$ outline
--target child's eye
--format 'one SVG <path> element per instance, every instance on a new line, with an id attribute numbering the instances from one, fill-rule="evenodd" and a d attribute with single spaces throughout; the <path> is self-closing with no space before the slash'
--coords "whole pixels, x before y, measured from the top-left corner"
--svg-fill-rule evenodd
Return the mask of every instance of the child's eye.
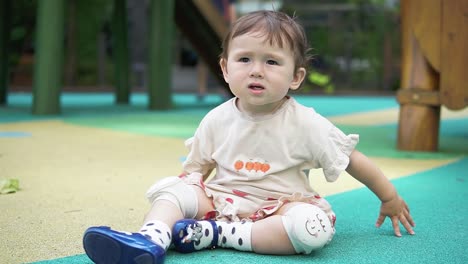
<path id="1" fill-rule="evenodd" d="M 277 61 L 273 60 L 267 60 L 267 64 L 272 65 L 279 65 Z"/>
<path id="2" fill-rule="evenodd" d="M 250 61 L 249 58 L 245 57 L 243 57 L 239 59 L 239 62 L 241 62 L 245 63 Z"/>

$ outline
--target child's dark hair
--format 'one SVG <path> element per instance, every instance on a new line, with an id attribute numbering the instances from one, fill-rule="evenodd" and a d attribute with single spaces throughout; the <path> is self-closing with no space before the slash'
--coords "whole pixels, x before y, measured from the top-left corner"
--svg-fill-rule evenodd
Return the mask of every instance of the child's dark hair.
<path id="1" fill-rule="evenodd" d="M 301 67 L 307 68 L 310 59 L 308 41 L 303 28 L 295 19 L 282 12 L 261 10 L 259 11 L 252 12 L 240 18 L 233 24 L 231 29 L 224 39 L 222 45 L 222 52 L 220 56 L 222 58 L 227 59 L 229 47 L 231 40 L 236 37 L 248 33 L 258 33 L 260 37 L 265 36 L 270 45 L 274 44 L 280 47 L 286 46 L 290 47 L 294 54 L 295 70 Z"/>

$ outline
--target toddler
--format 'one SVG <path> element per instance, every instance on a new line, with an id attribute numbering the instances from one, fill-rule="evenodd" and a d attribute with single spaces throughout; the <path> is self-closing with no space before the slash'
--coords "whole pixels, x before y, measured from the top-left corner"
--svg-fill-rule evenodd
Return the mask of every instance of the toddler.
<path id="1" fill-rule="evenodd" d="M 86 253 L 95 263 L 163 263 L 165 254 L 171 244 L 177 251 L 184 252 L 220 247 L 255 252 L 261 254 L 308 254 L 322 247 L 331 241 L 335 232 L 335 215 L 329 203 L 310 186 L 307 173 L 311 169 L 322 168 L 327 181 L 333 182 L 345 170 L 353 177 L 368 187 L 381 201 L 380 214 L 375 225 L 380 226 L 388 216 L 391 220 L 395 235 L 401 236 L 399 224 L 403 225 L 409 234 L 413 234 L 414 223 L 407 205 L 387 178 L 368 158 L 355 149 L 360 136 L 354 134 L 346 135 L 312 108 L 301 105 L 292 97 L 288 95 L 288 91 L 299 89 L 306 75 L 306 68 L 309 62 L 309 48 L 303 28 L 292 18 L 283 13 L 274 11 L 256 11 L 243 16 L 235 22 L 223 42 L 220 64 L 224 77 L 235 97 L 210 111 L 201 122 L 193 137 L 185 142 L 190 151 L 183 165 L 184 173 L 178 177 L 167 177 L 154 184 L 147 192 L 147 196 L 152 205 L 140 230 L 135 233 L 119 232 L 106 227 L 91 227 L 85 233 L 83 240 Z M 216 173 L 210 181 L 204 182 L 215 168 Z"/>

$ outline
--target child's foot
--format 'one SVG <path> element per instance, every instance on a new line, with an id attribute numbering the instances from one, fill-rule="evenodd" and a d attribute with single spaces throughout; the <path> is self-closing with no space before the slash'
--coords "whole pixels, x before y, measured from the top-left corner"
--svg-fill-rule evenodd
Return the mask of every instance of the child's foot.
<path id="1" fill-rule="evenodd" d="M 240 222 L 228 222 L 208 220 L 199 221 L 192 219 L 184 219 L 176 222 L 172 231 L 172 241 L 176 250 L 183 253 L 187 253 L 199 250 L 217 247 L 228 248 L 233 248 L 242 251 L 252 251 L 251 244 L 251 232 L 253 223 L 244 221 Z"/>
<path id="2" fill-rule="evenodd" d="M 204 221 L 199 221 L 192 219 L 184 219 L 176 222 L 172 229 L 173 237 L 172 241 L 176 250 L 183 253 L 188 253 L 207 248 L 214 248 L 218 243 L 218 229 L 216 225 L 215 221 L 208 220 Z"/>
<path id="3" fill-rule="evenodd" d="M 122 264 L 126 263 L 143 264 L 161 264 L 164 262 L 165 254 L 165 249 L 156 244 L 139 233 L 125 233 L 112 230 L 108 227 L 100 226 L 102 227 L 91 227 L 86 230 L 83 239 L 83 245 L 86 253 L 91 260 L 98 264 L 103 263 Z"/>

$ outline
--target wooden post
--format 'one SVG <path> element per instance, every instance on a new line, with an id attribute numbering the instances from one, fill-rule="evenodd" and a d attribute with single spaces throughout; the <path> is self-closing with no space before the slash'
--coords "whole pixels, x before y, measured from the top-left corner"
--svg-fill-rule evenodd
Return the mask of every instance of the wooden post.
<path id="1" fill-rule="evenodd" d="M 420 25 L 428 20 L 423 17 L 428 14 L 437 13 L 438 5 L 426 5 L 426 1 L 412 1 L 404 0 L 401 7 L 402 33 L 402 52 L 401 89 L 416 90 L 429 92 L 438 90 L 439 80 L 439 76 L 435 69 L 431 66 L 421 47 L 420 43 L 414 34 L 415 20 L 413 19 L 418 19 L 418 26 L 423 27 L 428 25 Z M 438 147 L 438 141 L 440 117 L 440 105 L 430 105 L 423 103 L 419 104 L 416 102 L 419 96 L 415 93 L 413 103 L 406 103 L 401 101 L 399 119 L 398 138 L 397 147 L 402 150 L 415 151 L 436 151 Z M 431 45 L 432 49 L 426 49 L 429 53 L 434 54 L 439 48 Z M 434 19 L 433 23 L 441 23 L 434 14 L 430 19 Z M 416 7 L 425 5 L 425 13 Z M 427 42 L 436 42 L 438 37 L 435 32 L 435 38 Z M 433 61 L 437 61 L 438 57 L 434 55 L 434 57 Z"/>
<path id="2" fill-rule="evenodd" d="M 468 0 L 452 0 L 450 1 L 443 1 L 442 9 L 441 48 L 441 69 L 443 73 L 441 76 L 440 85 L 441 103 L 451 110 L 461 110 L 468 105 L 468 22 Z"/>
<path id="3" fill-rule="evenodd" d="M 119 103 L 128 104 L 130 96 L 129 71 L 129 61 L 128 40 L 127 11 L 126 0 L 115 0 L 114 5 L 114 14 L 113 21 L 114 25 L 113 29 L 115 37 L 115 49 L 114 51 L 115 69 L 114 75 L 116 87 L 116 102 Z"/>
<path id="4" fill-rule="evenodd" d="M 38 1 L 37 16 L 36 45 L 34 72 L 33 95 L 33 104 L 32 113 L 37 115 L 58 114 L 60 111 L 60 92 L 62 84 L 64 48 L 64 27 L 65 1 L 61 0 L 43 0 Z"/>
<path id="5" fill-rule="evenodd" d="M 11 16 L 11 1 L 7 0 L 0 0 L 0 59 L 0 77 L 0 105 L 7 105 L 7 97 L 9 81 L 9 51 L 10 34 L 11 26 L 10 22 Z"/>
<path id="6" fill-rule="evenodd" d="M 171 79 L 173 59 L 172 60 L 174 36 L 174 0 L 152 0 L 150 9 L 149 42 L 148 48 L 149 52 L 148 74 L 149 94 L 149 109 L 158 109 L 163 110 L 171 108 L 172 104 L 171 91 Z"/>

